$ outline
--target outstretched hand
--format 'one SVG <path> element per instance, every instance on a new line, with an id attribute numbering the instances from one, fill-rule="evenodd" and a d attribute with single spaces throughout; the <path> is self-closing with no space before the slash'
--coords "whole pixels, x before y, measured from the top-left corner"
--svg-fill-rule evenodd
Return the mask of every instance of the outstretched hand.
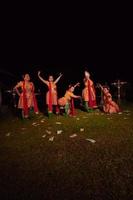
<path id="1" fill-rule="evenodd" d="M 59 74 L 60 78 L 63 74 L 61 73 Z"/>
<path id="2" fill-rule="evenodd" d="M 80 85 L 79 81 L 76 85 L 76 86 L 80 86 Z"/>
<path id="3" fill-rule="evenodd" d="M 74 87 L 75 88 L 78 86 L 80 86 L 80 83 L 79 82 L 75 84 Z"/>
<path id="4" fill-rule="evenodd" d="M 38 71 L 38 76 L 40 76 L 41 71 Z"/>
<path id="5" fill-rule="evenodd" d="M 99 88 L 101 88 L 103 86 L 99 83 L 97 83 L 96 87 Z"/>

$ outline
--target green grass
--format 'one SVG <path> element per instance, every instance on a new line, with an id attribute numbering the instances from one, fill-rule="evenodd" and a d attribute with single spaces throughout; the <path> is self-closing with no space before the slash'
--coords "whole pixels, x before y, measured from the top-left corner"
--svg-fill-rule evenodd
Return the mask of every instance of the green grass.
<path id="1" fill-rule="evenodd" d="M 123 106 L 123 112 L 121 115 L 117 114 L 109 115 L 104 114 L 98 111 L 91 113 L 87 113 L 77 110 L 77 114 L 76 117 L 72 117 L 54 116 L 49 119 L 42 114 L 33 117 L 29 120 L 22 120 L 12 116 L 1 119 L 0 124 L 0 188 L 2 199 L 48 199 L 57 199 L 70 200 L 68 199 L 109 200 L 116 199 L 120 200 L 133 199 L 133 149 L 133 104 Z M 95 140 L 97 142 L 93 143 L 86 140 L 87 138 Z M 59 135 L 57 134 L 57 130 L 62 130 L 63 132 Z M 54 140 L 50 141 L 48 139 L 54 135 Z M 34 121 L 35 122 L 40 125 L 37 126 L 33 126 Z M 74 134 L 78 135 L 73 138 L 69 137 Z M 50 135 L 45 131 L 51 131 L 51 135 Z M 81 128 L 85 128 L 83 132 L 80 131 Z M 56 124 L 56 122 L 61 122 L 61 124 Z M 42 124 L 41 120 L 45 120 Z M 45 133 L 46 137 L 42 137 Z M 131 112 L 126 112 L 127 109 Z"/>

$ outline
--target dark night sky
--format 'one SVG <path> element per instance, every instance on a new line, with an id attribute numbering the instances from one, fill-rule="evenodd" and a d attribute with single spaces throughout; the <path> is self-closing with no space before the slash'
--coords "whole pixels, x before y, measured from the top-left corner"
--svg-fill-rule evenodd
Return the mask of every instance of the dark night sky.
<path id="1" fill-rule="evenodd" d="M 100 82 L 104 84 L 106 83 L 110 84 L 118 79 L 128 82 L 130 87 L 129 94 L 133 94 L 132 66 L 133 68 L 132 49 L 133 44 L 132 35 L 132 11 L 125 4 L 114 5 L 110 3 L 107 5 L 101 5 L 101 1 L 99 6 L 94 5 L 93 9 L 87 5 L 82 8 L 81 3 L 78 8 L 76 4 L 72 6 L 63 5 L 63 8 L 58 7 L 59 11 L 53 5 L 44 11 L 44 5 L 42 11 L 32 10 L 31 7 L 23 10 L 15 9 L 14 17 L 11 9 L 11 14 L 5 12 L 3 18 L 3 27 L 1 23 L 0 47 L 1 51 L 0 56 L 0 86 L 6 85 L 6 89 L 12 89 L 17 82 L 21 80 L 24 73 L 29 73 L 31 76 L 31 80 L 35 83 L 35 87 L 45 91 L 46 89 L 41 81 L 37 78 L 37 71 L 41 69 L 43 78 L 47 78 L 49 74 L 53 74 L 55 79 L 61 71 L 64 75 L 58 84 L 58 90 L 62 96 L 70 83 L 81 82 L 81 90 L 83 87 L 83 70 L 87 67 L 95 84 Z"/>
<path id="2" fill-rule="evenodd" d="M 119 78 L 126 81 L 131 82 L 132 80 L 132 69 L 133 65 L 132 54 L 132 40 L 131 13 L 122 3 L 119 6 L 115 5 L 112 10 L 104 9 L 104 13 L 99 7 L 94 7 L 94 12 L 90 13 L 90 9 L 84 9 L 80 8 L 80 10 L 75 8 L 69 10 L 60 9 L 59 13 L 50 6 L 50 12 L 34 12 L 26 18 L 28 12 L 29 15 L 29 9 L 27 13 L 18 11 L 17 15 L 8 17 L 4 19 L 4 27 L 1 32 L 2 32 L 1 40 L 0 69 L 3 70 L 8 71 L 14 74 L 14 78 L 9 78 L 8 82 L 12 84 L 21 79 L 21 75 L 28 72 L 31 74 L 32 80 L 38 84 L 37 71 L 40 70 L 47 76 L 52 73 L 56 77 L 61 71 L 64 75 L 63 80 L 64 83 L 79 81 L 83 80 L 83 71 L 87 65 L 92 77 L 95 82 L 104 82 L 106 81 L 111 82 Z M 3 75 L 3 73 L 0 73 L 1 79 L 7 79 Z M 20 19 L 17 22 L 16 17 Z"/>

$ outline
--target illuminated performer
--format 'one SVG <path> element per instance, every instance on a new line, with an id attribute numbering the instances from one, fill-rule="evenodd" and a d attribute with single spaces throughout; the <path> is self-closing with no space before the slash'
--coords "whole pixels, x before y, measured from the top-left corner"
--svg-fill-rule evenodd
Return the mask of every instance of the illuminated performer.
<path id="1" fill-rule="evenodd" d="M 85 71 L 84 83 L 85 87 L 82 92 L 82 96 L 85 109 L 87 112 L 91 111 L 92 109 L 97 107 L 96 100 L 96 95 L 93 81 L 90 79 L 90 75 L 88 71 Z"/>
<path id="2" fill-rule="evenodd" d="M 103 93 L 103 111 L 106 113 L 111 113 L 109 114 L 113 113 L 117 113 L 120 112 L 119 106 L 112 100 L 112 96 L 109 91 L 109 88 L 105 86 L 104 88 L 100 83 L 99 85 Z"/>
<path id="3" fill-rule="evenodd" d="M 74 85 L 69 85 L 69 87 L 64 96 L 65 97 L 63 97 L 59 99 L 58 98 L 58 103 L 60 107 L 64 107 L 65 109 L 65 114 L 69 115 L 73 115 L 71 116 L 75 115 L 74 102 L 75 97 L 76 99 L 80 99 L 81 97 L 82 96 L 78 96 L 74 94 L 74 89 L 81 84 L 78 83 L 76 84 L 73 86 Z"/>
<path id="4" fill-rule="evenodd" d="M 34 111 L 37 115 L 38 113 L 38 107 L 36 99 L 34 92 L 35 89 L 34 86 L 33 82 L 30 81 L 30 77 L 29 74 L 25 74 L 23 77 L 24 80 L 19 82 L 14 88 L 14 89 L 17 93 L 19 97 L 18 106 L 19 109 L 22 109 L 22 115 L 24 118 L 28 118 L 29 116 L 29 111 L 32 109 L 34 109 Z"/>
<path id="5" fill-rule="evenodd" d="M 45 84 L 46 84 L 48 88 L 48 92 L 46 94 L 46 103 L 48 107 L 48 114 L 50 115 L 53 111 L 53 106 L 56 107 L 56 114 L 60 113 L 59 112 L 57 100 L 57 87 L 56 85 L 62 76 L 61 72 L 59 76 L 54 82 L 54 79 L 52 75 L 49 76 L 48 80 L 44 80 L 40 75 L 40 73 L 42 72 L 38 71 L 38 76 L 41 81 Z"/>

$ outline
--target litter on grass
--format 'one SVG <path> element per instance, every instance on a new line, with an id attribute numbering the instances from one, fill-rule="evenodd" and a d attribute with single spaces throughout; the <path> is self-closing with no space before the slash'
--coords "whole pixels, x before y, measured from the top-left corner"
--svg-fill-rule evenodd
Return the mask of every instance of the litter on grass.
<path id="1" fill-rule="evenodd" d="M 37 124 L 37 122 L 33 122 L 32 124 L 33 126 Z"/>
<path id="2" fill-rule="evenodd" d="M 12 134 L 10 132 L 5 135 L 8 137 Z"/>
<path id="3" fill-rule="evenodd" d="M 41 137 L 45 138 L 46 136 L 46 134 L 45 134 Z"/>
<path id="4" fill-rule="evenodd" d="M 45 120 L 43 119 L 39 122 L 44 123 Z"/>
<path id="5" fill-rule="evenodd" d="M 77 134 L 71 134 L 73 135 L 69 136 L 71 138 L 77 137 Z"/>
<path id="6" fill-rule="evenodd" d="M 93 139 L 87 138 L 86 140 L 92 143 L 93 143 L 97 142 Z"/>
<path id="7" fill-rule="evenodd" d="M 63 124 L 60 122 L 56 122 L 56 124 L 61 125 L 59 124 Z"/>
<path id="8" fill-rule="evenodd" d="M 80 132 L 84 132 L 84 128 L 80 128 Z"/>
<path id="9" fill-rule="evenodd" d="M 53 136 L 49 138 L 49 142 L 50 140 L 51 142 L 54 140 L 54 136 Z"/>
<path id="10" fill-rule="evenodd" d="M 52 132 L 48 130 L 45 131 L 45 132 L 50 135 Z"/>
<path id="11" fill-rule="evenodd" d="M 58 135 L 62 133 L 64 131 L 62 130 L 57 130 L 57 133 Z"/>

